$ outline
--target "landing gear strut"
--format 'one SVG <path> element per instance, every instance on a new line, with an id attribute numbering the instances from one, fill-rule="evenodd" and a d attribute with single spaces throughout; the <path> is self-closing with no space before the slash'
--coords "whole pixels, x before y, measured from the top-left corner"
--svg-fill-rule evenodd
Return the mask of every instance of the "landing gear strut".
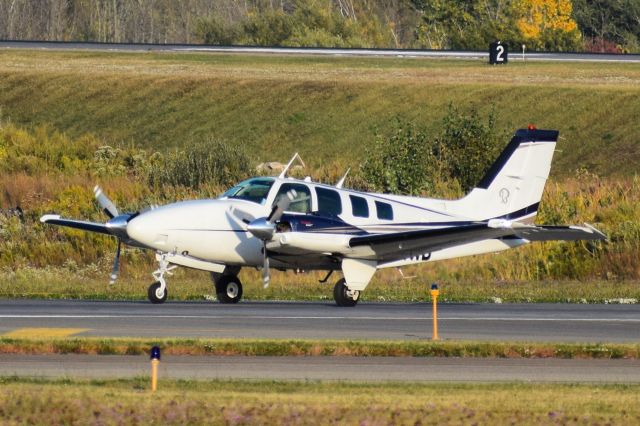
<path id="1" fill-rule="evenodd" d="M 352 307 L 356 305 L 359 299 L 360 295 L 360 291 L 350 290 L 346 285 L 346 280 L 343 278 L 338 281 L 334 287 L 334 299 L 337 305 L 341 307 Z"/>
<path id="2" fill-rule="evenodd" d="M 164 275 L 167 274 L 172 275 L 171 270 L 172 270 L 178 267 L 174 264 L 172 267 L 164 254 L 156 257 L 159 263 L 159 269 L 153 272 L 153 275 L 156 281 L 148 287 L 148 298 L 151 303 L 156 304 L 160 304 L 165 302 L 168 294 L 166 282 Z"/>
<path id="3" fill-rule="evenodd" d="M 232 304 L 237 303 L 241 300 L 243 292 L 242 284 L 237 275 L 225 275 L 215 274 L 211 273 L 213 279 L 216 291 L 216 295 L 219 302 L 225 304 Z"/>

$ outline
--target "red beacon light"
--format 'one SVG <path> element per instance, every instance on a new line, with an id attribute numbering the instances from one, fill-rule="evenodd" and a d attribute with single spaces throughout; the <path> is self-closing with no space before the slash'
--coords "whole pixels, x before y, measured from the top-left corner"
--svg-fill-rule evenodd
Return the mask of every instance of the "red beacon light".
<path id="1" fill-rule="evenodd" d="M 536 130 L 536 126 L 533 124 L 529 124 L 527 128 L 528 128 L 529 131 L 533 131 Z"/>

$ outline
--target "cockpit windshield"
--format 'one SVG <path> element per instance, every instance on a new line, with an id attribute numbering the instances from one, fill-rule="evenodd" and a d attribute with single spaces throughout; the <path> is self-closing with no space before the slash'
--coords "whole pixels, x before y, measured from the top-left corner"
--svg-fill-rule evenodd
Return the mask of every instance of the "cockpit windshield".
<path id="1" fill-rule="evenodd" d="M 242 182 L 233 187 L 225 192 L 220 198 L 221 199 L 229 198 L 230 199 L 242 199 L 254 202 L 260 204 L 264 204 L 271 188 L 275 180 L 268 178 L 254 178 Z"/>

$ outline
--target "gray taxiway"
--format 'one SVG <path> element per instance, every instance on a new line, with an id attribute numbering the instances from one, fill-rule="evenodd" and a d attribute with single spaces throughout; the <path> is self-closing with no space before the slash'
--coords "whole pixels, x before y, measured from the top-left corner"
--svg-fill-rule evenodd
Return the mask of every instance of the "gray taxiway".
<path id="1" fill-rule="evenodd" d="M 35 329 L 57 330 L 76 329 L 76 336 L 147 337 L 361 339 L 392 340 L 428 340 L 431 336 L 431 305 L 424 303 L 361 303 L 354 308 L 339 308 L 329 302 L 243 302 L 234 306 L 208 302 L 169 302 L 161 305 L 139 302 L 0 300 L 0 334 L 31 333 Z M 309 380 L 493 382 L 513 381 L 548 382 L 640 383 L 640 361 L 625 359 L 540 359 L 371 357 L 165 356 L 161 362 L 160 377 L 178 379 L 230 379 Z M 473 340 L 593 342 L 636 342 L 640 340 L 640 305 L 504 304 L 440 304 L 439 311 L 441 338 Z M 149 375 L 149 361 L 147 356 L 24 355 L 0 354 L 0 376 L 108 378 L 123 378 Z"/>
<path id="2" fill-rule="evenodd" d="M 621 359 L 612 360 L 538 359 L 460 358 L 358 357 L 322 357 L 166 356 L 160 362 L 159 377 L 163 379 L 213 380 L 218 379 L 352 381 L 461 382 L 537 382 L 640 383 L 640 361 Z M 47 378 L 71 377 L 82 378 L 106 378 L 110 379 L 149 376 L 150 365 L 148 356 L 82 355 L 12 355 L 0 354 L 0 376 L 21 376 Z"/>
<path id="3" fill-rule="evenodd" d="M 223 338 L 266 338 L 412 340 L 430 339 L 432 331 L 432 316 L 431 305 L 427 303 L 361 303 L 353 308 L 340 308 L 329 302 L 242 302 L 236 305 L 224 305 L 213 302 L 168 302 L 162 305 L 153 305 L 147 302 L 67 301 L 51 300 L 23 300 L 0 300 L 0 335 L 24 328 L 72 328 L 87 329 L 78 336 L 133 337 Z M 502 341 L 622 342 L 640 342 L 640 305 L 522 304 L 439 304 L 439 335 L 443 339 Z"/>

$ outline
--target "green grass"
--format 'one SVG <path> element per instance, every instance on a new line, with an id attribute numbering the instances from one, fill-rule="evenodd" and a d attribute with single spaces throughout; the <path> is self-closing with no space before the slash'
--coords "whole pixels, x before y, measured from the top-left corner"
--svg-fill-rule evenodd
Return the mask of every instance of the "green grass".
<path id="1" fill-rule="evenodd" d="M 568 343 L 508 342 L 437 341 L 312 340 L 306 339 L 211 339 L 103 338 L 84 337 L 64 338 L 16 338 L 0 336 L 0 353 L 11 354 L 79 354 L 102 355 L 138 355 L 147 353 L 152 346 L 159 345 L 165 355 L 233 355 L 256 356 L 363 356 L 432 357 L 506 358 L 621 359 L 640 359 L 640 344 Z"/>
<path id="2" fill-rule="evenodd" d="M 559 128 L 563 137 L 552 173 L 565 176 L 581 165 L 601 174 L 635 174 L 640 155 L 636 145 L 640 135 L 636 112 L 640 110 L 640 67 L 633 64 L 514 63 L 504 67 L 490 67 L 482 62 L 386 58 L 348 58 L 141 53 L 45 52 L 4 50 L 0 52 L 0 106 L 3 116 L 21 125 L 47 124 L 76 136 L 93 132 L 109 143 L 133 143 L 161 150 L 211 135 L 248 146 L 258 160 L 286 160 L 296 150 L 315 168 L 333 162 L 343 167 L 357 165 L 376 128 L 387 129 L 391 118 L 400 114 L 431 129 L 437 129 L 450 101 L 466 109 L 473 105 L 485 112 L 495 104 L 500 126 L 511 131 L 532 122 L 543 128 Z"/>
<path id="3" fill-rule="evenodd" d="M 631 424 L 640 422 L 640 387 L 636 385 L 539 385 L 515 383 L 509 384 L 385 384 L 249 381 L 160 381 L 158 391 L 152 394 L 148 389 L 148 379 L 94 381 L 72 380 L 34 380 L 15 378 L 0 379 L 0 421 L 6 424 L 225 424 L 440 424 L 520 424 L 524 425 L 557 424 Z"/>
<path id="4" fill-rule="evenodd" d="M 439 279 L 438 273 L 431 268 L 423 266 L 404 269 L 406 275 L 415 278 L 403 279 L 395 270 L 379 271 L 362 296 L 363 302 L 429 302 L 429 291 L 431 283 L 438 282 L 441 290 L 440 302 L 553 303 L 615 303 L 624 298 L 629 303 L 638 303 L 640 299 L 640 283 L 636 280 L 619 281 L 613 280 L 509 281 L 497 281 L 489 279 Z M 152 281 L 150 273 L 154 267 L 150 265 L 130 271 L 124 263 L 122 278 L 114 285 L 108 285 L 110 266 L 106 262 L 101 266 L 91 265 L 82 269 L 52 268 L 22 268 L 16 271 L 0 271 L 0 298 L 115 300 L 146 300 L 147 288 Z M 244 284 L 244 300 L 285 300 L 332 301 L 334 278 L 324 284 L 318 282 L 325 274 L 320 272 L 301 274 L 273 271 L 271 284 L 268 289 L 263 289 L 260 272 L 248 269 L 242 271 L 240 277 Z M 215 301 L 213 286 L 207 273 L 180 269 L 168 280 L 170 301 L 209 300 Z M 450 261 L 446 261 L 441 266 L 464 270 L 465 265 L 456 265 Z"/>

